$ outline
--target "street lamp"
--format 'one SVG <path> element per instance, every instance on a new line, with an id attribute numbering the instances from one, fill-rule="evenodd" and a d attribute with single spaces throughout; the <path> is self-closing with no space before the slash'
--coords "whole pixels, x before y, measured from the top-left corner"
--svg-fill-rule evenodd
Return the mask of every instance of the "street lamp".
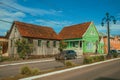
<path id="1" fill-rule="evenodd" d="M 107 23 L 107 29 L 108 41 L 108 56 L 110 52 L 110 33 L 109 24 L 111 20 L 112 20 L 114 24 L 116 24 L 116 20 L 114 16 L 110 16 L 109 13 L 106 13 L 106 17 L 103 18 L 102 21 L 101 25 L 104 26 L 104 23 Z"/>

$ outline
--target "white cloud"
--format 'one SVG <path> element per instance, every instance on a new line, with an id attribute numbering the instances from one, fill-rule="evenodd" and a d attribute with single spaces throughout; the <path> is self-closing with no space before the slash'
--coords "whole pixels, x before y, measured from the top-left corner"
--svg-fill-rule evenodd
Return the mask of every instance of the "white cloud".
<path id="1" fill-rule="evenodd" d="M 45 26 L 58 27 L 68 26 L 69 25 L 73 23 L 69 21 L 55 21 L 45 20 L 39 19 L 34 22 L 36 22 Z"/>
<path id="2" fill-rule="evenodd" d="M 23 6 L 19 4 L 18 4 L 16 0 L 1 0 L 0 2 L 2 2 L 13 7 L 15 7 L 17 9 L 22 11 L 23 12 L 28 13 L 35 16 L 40 15 L 47 15 L 45 14 L 55 15 L 61 13 L 63 11 L 59 11 L 58 9 L 58 11 L 53 9 L 45 10 L 45 9 L 31 8 Z M 11 4 L 12 4 L 13 5 L 11 5 Z"/>
<path id="3" fill-rule="evenodd" d="M 51 27 L 58 33 L 59 33 L 64 26 L 68 26 L 72 24 L 74 24 L 70 21 L 57 21 L 45 20 L 39 19 L 34 22 L 36 22 L 40 25 Z M 34 23 L 33 21 L 32 23 Z"/>
<path id="4" fill-rule="evenodd" d="M 113 33 L 117 34 L 115 33 L 120 34 L 120 21 L 116 21 L 118 22 L 115 24 L 111 23 L 110 26 L 110 30 L 111 34 L 115 34 Z M 104 25 L 103 27 L 100 25 L 96 25 L 96 26 L 98 30 L 98 31 L 103 32 L 107 32 L 107 27 L 106 26 L 108 25 Z"/>
<path id="5" fill-rule="evenodd" d="M 15 20 L 22 20 L 25 16 L 26 18 L 26 14 L 23 13 L 18 11 L 19 12 L 13 12 L 6 9 L 4 9 L 0 8 L 0 14 L 1 12 L 0 17 L 0 19 L 3 20 L 11 22 L 13 22 Z M 4 22 L 0 21 L 0 35 L 4 35 L 6 31 L 10 29 L 12 23 L 11 24 L 9 23 Z"/>
<path id="6" fill-rule="evenodd" d="M 110 24 L 110 29 L 115 29 L 113 30 L 118 29 L 120 29 L 120 21 L 117 21 L 116 24 L 112 24 L 114 23 Z M 106 24 L 102 27 L 101 25 L 96 25 L 97 29 L 100 30 L 106 30 L 107 29 Z"/>
<path id="7" fill-rule="evenodd" d="M 18 18 L 18 17 L 22 18 L 26 16 L 24 13 L 17 11 L 19 12 L 12 12 L 5 9 L 1 9 L 0 7 L 0 13 L 1 13 L 0 17 L 3 18 Z"/>
<path id="8" fill-rule="evenodd" d="M 49 9 L 49 10 L 34 8 L 26 7 L 22 5 L 21 5 L 16 1 L 18 0 L 0 0 L 0 2 L 1 2 L 0 5 L 0 19 L 12 22 L 15 20 L 24 21 L 24 19 L 28 17 L 30 15 L 35 16 L 50 15 L 56 15 L 60 13 L 62 13 L 62 11 L 57 11 L 53 9 Z M 11 24 L 3 22 L 0 21 L 0 25 L 1 23 L 0 28 L 0 35 L 3 31 L 4 34 L 6 29 L 6 31 L 10 29 L 11 25 Z M 49 22 L 43 21 L 39 21 L 43 24 L 42 25 L 44 24 L 48 26 L 55 26 L 55 24 L 61 24 L 57 22 L 58 23 L 51 21 L 47 21 Z M 28 0 L 23 0 L 25 2 Z M 19 10 L 12 9 L 15 8 Z M 1 3 L 5 3 L 3 4 L 1 4 Z M 29 15 L 27 15 L 28 12 Z M 7 6 L 8 5 L 10 6 Z M 14 8 L 11 8 L 12 7 Z"/>

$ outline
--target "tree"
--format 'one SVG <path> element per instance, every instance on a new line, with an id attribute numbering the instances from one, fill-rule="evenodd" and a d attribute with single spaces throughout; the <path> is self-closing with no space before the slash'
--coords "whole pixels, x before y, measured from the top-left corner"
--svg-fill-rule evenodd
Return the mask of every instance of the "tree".
<path id="1" fill-rule="evenodd" d="M 61 41 L 60 42 L 59 48 L 60 52 L 64 50 L 63 49 L 67 48 L 67 42 L 66 44 L 63 40 Z"/>
<path id="2" fill-rule="evenodd" d="M 59 49 L 61 53 L 63 50 L 63 49 L 67 48 L 67 43 L 66 43 L 62 40 L 61 42 L 60 40 Z M 56 60 L 64 64 L 65 66 L 65 60 Z"/>
<path id="3" fill-rule="evenodd" d="M 20 39 L 22 40 L 19 39 L 15 41 L 17 42 L 15 43 L 17 47 L 17 52 L 20 58 L 24 59 L 30 55 L 33 50 L 33 45 L 29 43 L 28 43 L 27 39 Z"/>

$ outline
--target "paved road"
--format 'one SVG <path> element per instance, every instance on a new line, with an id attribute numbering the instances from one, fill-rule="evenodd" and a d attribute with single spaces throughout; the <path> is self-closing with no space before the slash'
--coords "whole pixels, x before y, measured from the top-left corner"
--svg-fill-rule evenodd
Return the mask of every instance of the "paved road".
<path id="1" fill-rule="evenodd" d="M 26 66 L 28 66 L 32 68 L 39 68 L 40 70 L 44 70 L 57 68 L 65 66 L 62 64 L 62 63 L 54 61 L 49 61 L 45 62 L 41 62 L 26 64 L 16 65 L 12 65 L 0 67 L 0 79 L 3 78 L 7 77 L 14 76 L 20 73 L 20 71 L 21 67 Z M 78 64 L 82 64 L 81 58 L 73 60 L 72 61 Z"/>
<path id="2" fill-rule="evenodd" d="M 44 77 L 36 80 L 120 80 L 120 59 L 118 60 L 109 62 L 100 64 L 93 66 L 83 68 L 75 70 L 62 73 L 50 76 Z"/>

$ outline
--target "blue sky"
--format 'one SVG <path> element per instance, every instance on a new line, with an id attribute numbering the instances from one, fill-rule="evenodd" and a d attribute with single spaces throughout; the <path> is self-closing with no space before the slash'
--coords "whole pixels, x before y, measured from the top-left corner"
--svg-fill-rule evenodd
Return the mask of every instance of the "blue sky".
<path id="1" fill-rule="evenodd" d="M 46 26 L 52 27 L 57 33 L 59 33 L 61 29 L 65 26 L 82 23 L 84 22 L 93 21 L 99 32 L 103 32 L 106 33 L 106 24 L 103 28 L 100 23 L 102 19 L 105 15 L 106 12 L 108 12 L 117 19 L 117 24 L 113 24 L 113 22 L 111 22 L 110 26 L 111 34 L 118 35 L 120 35 L 120 0 L 0 0 L 0 19 L 5 20 L 12 22 L 15 20 L 29 23 Z M 10 29 L 11 25 L 11 24 L 3 22 L 0 22 L 0 35 L 5 35 L 6 31 Z M 12 7 L 14 8 L 11 8 Z M 14 9 L 15 8 L 17 9 Z"/>

